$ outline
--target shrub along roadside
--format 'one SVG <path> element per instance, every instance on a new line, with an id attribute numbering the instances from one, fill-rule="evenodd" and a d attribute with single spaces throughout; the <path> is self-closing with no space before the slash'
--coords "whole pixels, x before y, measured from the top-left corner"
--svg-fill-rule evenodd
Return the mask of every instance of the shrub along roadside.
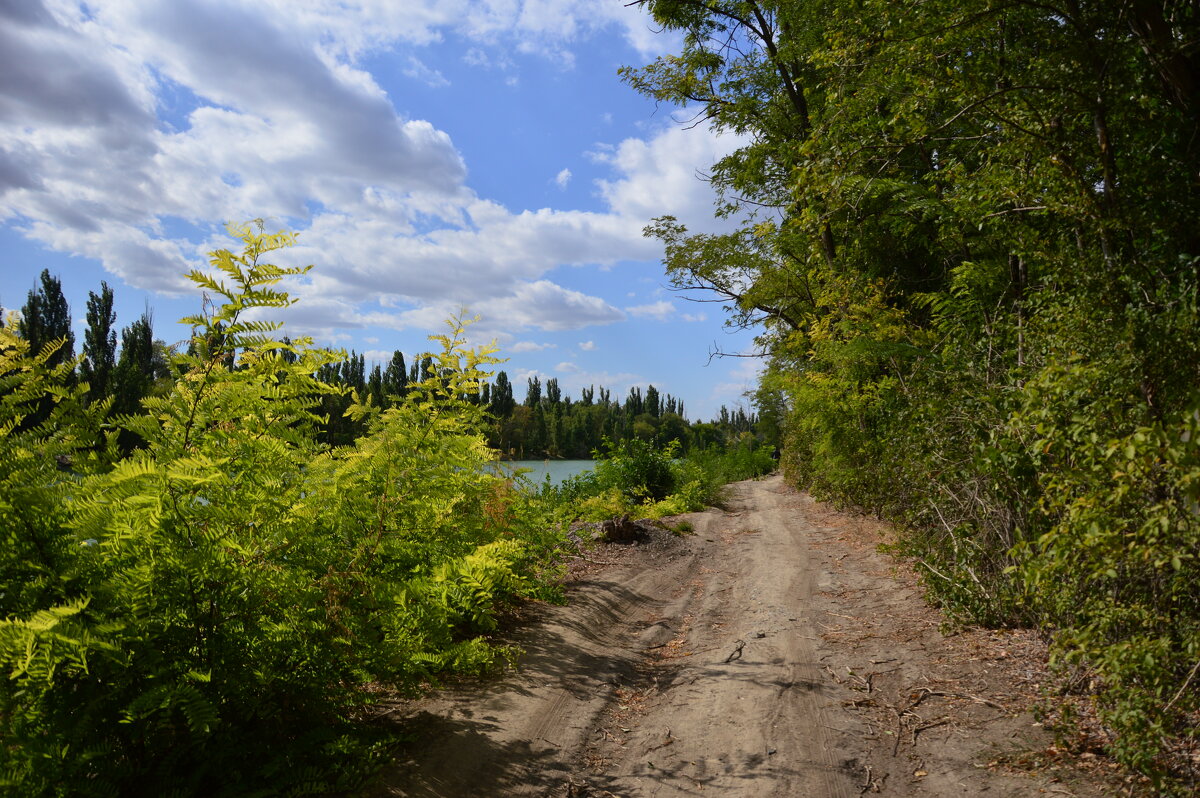
<path id="1" fill-rule="evenodd" d="M 24 586 L 0 596 L 0 663 L 9 677 L 0 684 L 0 783 L 12 795 L 208 795 L 311 794 L 352 787 L 365 773 L 367 755 L 381 745 L 354 722 L 379 685 L 406 691 L 446 673 L 478 672 L 506 658 L 485 637 L 502 602 L 546 589 L 545 555 L 557 543 L 548 514 L 485 468 L 491 457 L 482 436 L 483 410 L 463 397 L 476 392 L 493 350 L 465 347 L 462 322 L 451 322 L 432 376 L 386 412 L 355 400 L 351 411 L 368 422 L 370 432 L 353 446 L 329 450 L 316 443 L 318 397 L 335 389 L 312 376 L 340 356 L 302 341 L 277 342 L 273 323 L 247 320 L 248 311 L 291 304 L 273 285 L 301 271 L 264 264 L 261 256 L 292 243 L 291 234 L 264 234 L 260 223 L 233 229 L 246 245 L 241 253 L 214 252 L 215 277 L 193 272 L 191 279 L 224 304 L 194 318 L 193 353 L 173 358 L 177 377 L 170 394 L 146 402 L 148 414 L 119 419 L 118 426 L 145 439 L 147 447 L 114 464 L 79 396 L 86 386 L 69 390 L 46 352 L 30 354 L 7 328 L 0 329 L 0 518 L 8 544 L 0 558 L 0 584 Z M 47 394 L 58 402 L 49 420 L 22 432 L 20 421 Z"/>
<path id="2" fill-rule="evenodd" d="M 774 470 L 776 464 L 768 450 L 749 437 L 727 448 L 713 447 L 691 451 L 686 458 L 677 458 L 677 441 L 660 449 L 647 441 L 632 439 L 617 443 L 607 442 L 604 451 L 594 453 L 596 460 L 595 468 L 567 480 L 560 486 L 543 485 L 541 495 L 573 520 L 600 521 L 628 514 L 646 518 L 655 518 L 697 511 L 720 502 L 723 487 L 730 482 L 762 476 Z"/>

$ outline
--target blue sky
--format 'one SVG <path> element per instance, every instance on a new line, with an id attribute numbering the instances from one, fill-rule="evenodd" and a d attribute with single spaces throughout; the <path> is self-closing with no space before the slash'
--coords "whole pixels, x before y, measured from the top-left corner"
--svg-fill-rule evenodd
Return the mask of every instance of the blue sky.
<path id="1" fill-rule="evenodd" d="M 186 335 L 174 320 L 197 309 L 198 296 L 181 276 L 213 248 L 229 246 L 223 223 L 260 217 L 300 233 L 300 245 L 277 258 L 281 264 L 315 263 L 308 277 L 287 286 L 300 301 L 283 315 L 287 332 L 384 361 L 393 351 L 420 352 L 446 316 L 464 307 L 483 318 L 473 329 L 477 340 L 496 340 L 520 395 L 527 376 L 555 377 L 572 397 L 588 384 L 603 384 L 622 397 L 632 385 L 652 384 L 683 399 L 694 420 L 738 403 L 754 379 L 755 359 L 709 359 L 710 350 L 748 351 L 751 337 L 725 331 L 720 305 L 691 303 L 667 289 L 658 244 L 640 233 L 654 216 L 672 213 L 697 232 L 721 229 L 711 214 L 713 193 L 699 175 L 739 141 L 683 122 L 688 112 L 655 105 L 619 82 L 620 65 L 641 65 L 678 45 L 623 0 L 213 0 L 24 1 L 0 6 L 0 306 L 18 308 L 44 267 L 61 276 L 81 337 L 86 298 L 104 279 L 114 288 L 121 327 L 152 307 L 158 336 L 172 343 Z"/>

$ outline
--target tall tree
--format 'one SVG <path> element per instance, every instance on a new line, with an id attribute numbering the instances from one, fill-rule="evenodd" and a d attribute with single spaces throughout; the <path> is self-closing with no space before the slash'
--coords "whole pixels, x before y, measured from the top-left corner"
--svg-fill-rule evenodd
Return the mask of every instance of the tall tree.
<path id="1" fill-rule="evenodd" d="M 660 402 L 660 395 L 657 389 L 653 385 L 649 385 L 646 390 L 644 402 L 644 412 L 657 419 L 662 414 L 662 408 Z"/>
<path id="2" fill-rule="evenodd" d="M 498 419 L 507 419 L 512 413 L 515 403 L 511 383 L 505 371 L 501 370 L 497 372 L 491 394 L 491 400 L 490 409 L 491 415 Z"/>
<path id="3" fill-rule="evenodd" d="M 384 390 L 388 395 L 402 398 L 407 394 L 408 378 L 408 373 L 403 352 L 395 350 L 384 374 L 383 381 Z"/>
<path id="4" fill-rule="evenodd" d="M 624 406 L 625 412 L 629 417 L 634 417 L 644 412 L 644 399 L 641 389 L 637 386 L 631 387 Z"/>
<path id="5" fill-rule="evenodd" d="M 382 369 L 379 364 L 375 364 L 372 368 L 370 375 L 367 381 L 367 394 L 371 399 L 372 403 L 377 407 L 386 407 L 386 401 L 384 387 L 384 379 Z"/>
<path id="6" fill-rule="evenodd" d="M 559 405 L 562 400 L 561 392 L 557 378 L 548 378 L 545 385 L 545 402 L 552 407 Z"/>
<path id="7" fill-rule="evenodd" d="M 21 317 L 18 327 L 18 334 L 29 342 L 32 352 L 40 352 L 46 344 L 61 338 L 64 342 L 46 363 L 52 367 L 66 362 L 74 357 L 74 335 L 72 331 L 69 307 L 63 294 L 60 279 L 50 275 L 49 270 L 43 270 L 39 278 L 40 285 L 29 292 L 27 300 L 21 311 Z"/>
<path id="8" fill-rule="evenodd" d="M 113 400 L 113 413 L 119 415 L 129 415 L 141 412 L 141 402 L 148 395 L 159 373 L 153 336 L 152 316 L 148 310 L 143 315 L 121 331 L 121 349 L 112 374 Z"/>
<path id="9" fill-rule="evenodd" d="M 536 376 L 527 378 L 527 393 L 525 401 L 525 405 L 530 408 L 534 408 L 540 405 L 542 394 L 542 387 L 540 379 Z"/>
<path id="10" fill-rule="evenodd" d="M 80 366 L 81 376 L 88 385 L 88 400 L 92 402 L 104 399 L 110 394 L 112 374 L 116 364 L 117 336 L 114 325 L 116 317 L 113 307 L 114 293 L 106 282 L 101 282 L 101 293 L 89 292 L 86 317 L 87 327 L 84 333 L 83 356 Z"/>

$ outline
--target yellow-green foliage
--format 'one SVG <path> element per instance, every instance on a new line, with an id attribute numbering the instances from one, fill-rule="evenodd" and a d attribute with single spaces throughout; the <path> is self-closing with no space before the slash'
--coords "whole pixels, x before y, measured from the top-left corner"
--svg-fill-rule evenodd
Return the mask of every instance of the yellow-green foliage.
<path id="1" fill-rule="evenodd" d="M 706 506 L 704 484 L 699 480 L 692 480 L 681 486 L 677 492 L 657 502 L 645 505 L 643 511 L 648 518 L 659 518 L 702 510 Z"/>
<path id="2" fill-rule="evenodd" d="M 540 589 L 545 554 L 554 541 L 539 510 L 486 468 L 492 457 L 481 436 L 482 410 L 465 397 L 475 394 L 494 350 L 464 345 L 465 322 L 451 320 L 432 376 L 385 413 L 355 399 L 350 412 L 369 420 L 369 434 L 350 447 L 328 450 L 315 442 L 319 395 L 336 390 L 313 378 L 319 368 L 343 356 L 301 341 L 276 341 L 275 324 L 247 313 L 291 304 L 277 283 L 308 271 L 267 265 L 262 256 L 294 241 L 290 233 L 266 234 L 260 223 L 230 229 L 245 244 L 241 253 L 219 250 L 211 258 L 216 274 L 190 276 L 219 302 L 193 318 L 193 353 L 174 358 L 177 379 L 168 395 L 145 400 L 145 413 L 119 420 L 148 444 L 107 471 L 87 474 L 78 438 L 90 423 L 66 421 L 73 394 L 10 334 L 0 329 L 6 392 L 0 397 L 0 515 L 9 544 L 0 556 L 0 584 L 26 586 L 4 594 L 0 663 L 9 676 L 0 686 L 0 784 L 13 795 L 225 795 L 346 789 L 363 775 L 356 763 L 369 747 L 349 722 L 381 685 L 409 690 L 443 672 L 488 668 L 507 655 L 483 639 L 499 603 Z M 22 409 L 48 395 L 63 407 L 35 430 L 20 429 Z M 54 465 L 60 452 L 77 458 L 80 473 L 65 474 Z"/>
<path id="3" fill-rule="evenodd" d="M 607 488 L 596 495 L 583 499 L 573 506 L 577 509 L 578 519 L 586 521 L 600 521 L 615 518 L 633 511 L 635 505 L 626 498 L 619 488 Z"/>
<path id="4" fill-rule="evenodd" d="M 571 518 L 586 521 L 600 521 L 628 514 L 643 518 L 655 518 L 697 511 L 719 502 L 723 486 L 729 482 L 761 476 L 773 470 L 775 463 L 766 449 L 756 447 L 749 441 L 723 449 L 716 448 L 692 451 L 685 459 L 676 458 L 676 446 L 670 445 L 659 451 L 646 441 L 632 440 L 609 448 L 592 472 L 586 472 L 549 491 L 548 497 L 556 501 Z"/>

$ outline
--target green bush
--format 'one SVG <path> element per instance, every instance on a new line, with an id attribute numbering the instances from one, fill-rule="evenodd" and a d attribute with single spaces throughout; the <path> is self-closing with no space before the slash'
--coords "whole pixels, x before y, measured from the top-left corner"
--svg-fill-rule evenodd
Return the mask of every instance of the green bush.
<path id="1" fill-rule="evenodd" d="M 606 452 L 597 453 L 594 472 L 597 484 L 605 488 L 616 488 L 628 499 L 635 502 L 658 501 L 671 494 L 676 486 L 676 474 L 672 466 L 678 450 L 678 442 L 674 440 L 661 449 L 649 441 L 633 438 L 616 443 L 606 442 Z"/>
<path id="2" fill-rule="evenodd" d="M 546 501 L 559 507 L 570 520 L 599 521 L 625 514 L 654 518 L 698 511 L 720 502 L 724 485 L 729 482 L 761 476 L 773 470 L 776 464 L 769 452 L 749 438 L 728 449 L 714 447 L 692 450 L 685 459 L 676 457 L 677 445 L 674 441 L 659 450 L 646 441 L 633 440 L 614 445 L 609 443 L 605 452 L 598 453 L 595 469 L 570 478 L 557 487 L 542 485 L 539 495 Z"/>
<path id="3" fill-rule="evenodd" d="M 0 559 L 0 584 L 27 585 L 17 596 L 6 591 L 0 631 L 0 662 L 9 676 L 0 686 L 0 782 L 11 795 L 199 795 L 304 794 L 352 788 L 382 741 L 355 720 L 382 686 L 408 691 L 447 672 L 476 672 L 503 661 L 507 653 L 484 638 L 502 601 L 542 590 L 546 552 L 556 544 L 547 515 L 485 468 L 493 457 L 482 439 L 483 410 L 463 397 L 475 394 L 492 351 L 466 349 L 459 321 L 442 337 L 434 374 L 386 412 L 354 400 L 350 412 L 368 423 L 369 433 L 352 446 L 329 450 L 316 443 L 318 397 L 336 389 L 313 378 L 320 367 L 341 357 L 304 341 L 274 341 L 272 323 L 247 320 L 247 311 L 290 304 L 272 285 L 299 271 L 262 264 L 260 256 L 293 240 L 248 226 L 234 230 L 246 244 L 243 253 L 213 253 L 220 279 L 193 272 L 192 280 L 225 303 L 191 321 L 194 353 L 174 358 L 178 378 L 169 394 L 145 401 L 145 413 L 118 421 L 148 444 L 107 470 L 65 478 L 50 465 L 57 453 L 77 453 L 83 441 L 67 416 L 73 395 L 2 329 L 6 393 L 0 403 L 4 492 L 0 507 L 7 534 L 25 543 Z M 35 430 L 17 431 L 22 409 L 41 392 L 55 396 L 63 410 Z M 40 517 L 35 531 L 20 518 L 32 510 Z"/>

